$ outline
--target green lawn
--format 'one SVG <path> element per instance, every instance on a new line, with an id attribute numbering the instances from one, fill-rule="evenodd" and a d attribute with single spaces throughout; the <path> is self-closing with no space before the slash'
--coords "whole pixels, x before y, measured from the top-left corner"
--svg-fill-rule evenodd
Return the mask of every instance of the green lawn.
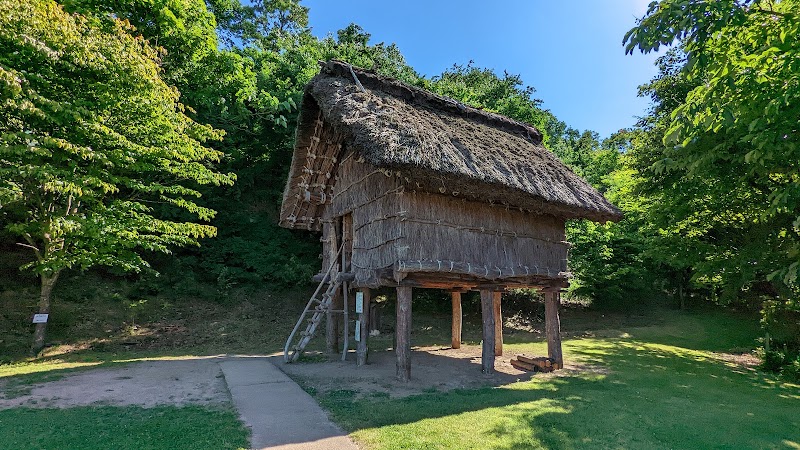
<path id="1" fill-rule="evenodd" d="M 319 401 L 355 439 L 369 449 L 502 448 L 800 448 L 800 387 L 728 361 L 720 352 L 739 352 L 756 347 L 759 331 L 757 319 L 717 311 L 685 312 L 661 309 L 613 314 L 566 308 L 562 317 L 565 357 L 595 369 L 556 378 L 537 376 L 531 381 L 490 388 L 427 393 L 395 400 L 383 395 L 364 396 L 345 384 L 339 392 L 313 391 Z M 0 448 L 234 448 L 246 446 L 247 431 L 229 410 L 198 408 L 81 407 L 65 409 L 15 409 L 0 411 Z M 256 338 L 247 337 L 257 323 L 274 323 L 264 317 L 275 310 L 266 299 L 246 305 L 247 321 L 237 321 L 232 317 L 245 311 L 241 307 L 227 315 L 214 310 L 204 316 L 183 322 L 188 330 L 174 337 L 162 336 L 127 350 L 121 343 L 57 353 L 35 359 L 21 358 L 10 364 L 0 364 L 0 385 L 7 395 L 21 394 L 32 383 L 53 380 L 76 371 L 126 363 L 140 357 L 216 354 L 227 348 L 242 353 L 279 349 L 287 331 L 278 328 Z M 449 341 L 449 315 L 415 312 L 413 343 L 420 345 L 446 345 Z M 540 333 L 508 328 L 505 333 L 507 350 L 539 355 L 546 353 Z M 480 339 L 479 317 L 472 312 L 465 320 L 465 341 L 476 345 Z M 370 342 L 378 348 L 391 345 L 390 334 Z M 113 337 L 124 343 L 132 337 Z M 391 309 L 385 316 L 391 325 Z"/>
<path id="2" fill-rule="evenodd" d="M 383 449 L 548 448 L 800 448 L 800 388 L 731 362 L 717 353 L 752 346 L 757 328 L 735 316 L 716 313 L 682 313 L 672 311 L 657 325 L 602 330 L 594 337 L 567 340 L 564 344 L 566 358 L 596 367 L 599 371 L 552 378 L 540 376 L 528 382 L 520 382 L 496 388 L 427 393 L 400 399 L 390 399 L 383 395 L 365 397 L 348 390 L 316 394 L 320 402 L 344 428 L 369 448 Z M 545 343 L 524 343 L 529 339 L 519 333 L 511 335 L 509 349 L 534 354 L 545 354 Z"/>
<path id="3" fill-rule="evenodd" d="M 248 432 L 238 420 L 236 413 L 231 410 L 216 410 L 197 407 L 163 407 L 151 408 L 129 407 L 76 407 L 65 409 L 41 409 L 19 408 L 0 411 L 0 449 L 22 450 L 27 449 L 129 449 L 133 450 L 156 449 L 179 449 L 208 450 L 246 448 L 248 444 Z"/>

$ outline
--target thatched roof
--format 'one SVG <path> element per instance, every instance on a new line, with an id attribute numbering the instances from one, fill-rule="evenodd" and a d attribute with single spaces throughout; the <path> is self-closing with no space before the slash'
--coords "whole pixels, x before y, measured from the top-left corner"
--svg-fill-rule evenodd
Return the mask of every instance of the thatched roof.
<path id="1" fill-rule="evenodd" d="M 566 218 L 585 218 L 597 221 L 620 220 L 621 212 L 597 191 L 563 164 L 554 154 L 541 145 L 542 134 L 533 127 L 499 115 L 471 108 L 451 99 L 335 61 L 329 61 L 307 86 L 301 108 L 295 153 L 290 181 L 303 166 L 301 144 L 307 142 L 316 129 L 319 115 L 344 137 L 344 148 L 353 149 L 367 162 L 377 167 L 399 171 L 410 187 L 424 191 L 445 193 L 474 200 L 502 204 Z M 283 208 L 291 197 L 291 186 L 287 186 Z"/>

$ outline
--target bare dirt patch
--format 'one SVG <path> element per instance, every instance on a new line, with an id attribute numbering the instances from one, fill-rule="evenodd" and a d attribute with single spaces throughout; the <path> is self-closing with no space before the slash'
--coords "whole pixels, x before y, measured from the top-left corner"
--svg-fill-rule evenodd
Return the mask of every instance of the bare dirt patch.
<path id="1" fill-rule="evenodd" d="M 758 356 L 751 352 L 749 353 L 711 353 L 717 358 L 727 363 L 753 371 L 755 371 L 757 366 L 761 364 L 761 360 Z"/>
<path id="2" fill-rule="evenodd" d="M 412 353 L 412 380 L 406 384 L 395 380 L 395 353 L 391 351 L 370 352 L 368 365 L 357 368 L 354 352 L 348 355 L 347 361 L 340 361 L 340 354 L 320 361 L 287 364 L 282 362 L 282 356 L 274 356 L 273 362 L 283 371 L 302 384 L 322 392 L 341 390 L 352 390 L 361 394 L 384 393 L 392 397 L 403 397 L 432 391 L 446 391 L 454 389 L 475 388 L 507 385 L 516 382 L 528 381 L 534 378 L 547 378 L 573 376 L 577 373 L 603 373 L 601 369 L 581 364 L 567 364 L 563 370 L 545 374 L 521 371 L 511 366 L 510 361 L 517 353 L 507 352 L 495 361 L 495 373 L 487 376 L 481 372 L 481 346 L 462 345 L 462 349 L 452 349 L 448 347 L 416 347 Z M 324 357 L 315 355 L 311 359 Z"/>
<path id="3" fill-rule="evenodd" d="M 0 389 L 0 409 L 12 408 L 23 406 L 27 407 L 58 408 L 93 405 L 133 405 L 147 407 L 162 405 L 201 405 L 230 403 L 230 397 L 219 364 L 219 357 L 172 360 L 153 360 L 133 362 L 116 367 L 92 369 L 69 375 L 59 380 L 34 385 L 23 395 L 9 398 Z"/>

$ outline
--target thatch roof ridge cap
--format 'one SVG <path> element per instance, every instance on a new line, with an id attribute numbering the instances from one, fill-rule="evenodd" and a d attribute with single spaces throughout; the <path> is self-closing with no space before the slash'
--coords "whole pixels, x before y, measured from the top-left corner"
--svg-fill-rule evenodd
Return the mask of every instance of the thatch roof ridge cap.
<path id="1" fill-rule="evenodd" d="M 482 123 L 519 136 L 537 145 L 541 145 L 543 138 L 542 133 L 533 126 L 492 112 L 482 110 L 462 103 L 454 99 L 431 92 L 396 79 L 383 76 L 369 70 L 355 66 L 339 60 L 332 59 L 326 62 L 321 62 L 321 72 L 331 76 L 351 79 L 355 75 L 353 82 L 360 84 L 369 89 L 379 90 L 412 104 L 440 110 Z"/>

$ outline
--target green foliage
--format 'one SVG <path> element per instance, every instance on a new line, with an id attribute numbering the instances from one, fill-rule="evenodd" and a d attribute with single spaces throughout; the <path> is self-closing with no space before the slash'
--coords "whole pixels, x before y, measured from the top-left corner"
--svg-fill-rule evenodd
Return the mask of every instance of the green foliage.
<path id="1" fill-rule="evenodd" d="M 216 59 L 221 63 L 212 65 L 188 95 L 199 119 L 226 131 L 226 140 L 215 146 L 225 154 L 224 168 L 237 174 L 237 184 L 233 188 L 208 192 L 210 205 L 221 212 L 213 222 L 220 231 L 219 238 L 205 245 L 186 260 L 190 266 L 221 287 L 264 281 L 281 285 L 305 284 L 318 269 L 320 248 L 318 237 L 312 233 L 288 230 L 277 227 L 278 212 L 292 155 L 297 112 L 304 87 L 319 70 L 318 61 L 335 58 L 373 69 L 383 74 L 414 82 L 417 78 L 394 45 L 369 44 L 369 35 L 354 24 L 339 32 L 337 40 L 330 36 L 321 40 L 314 38 L 307 28 L 306 10 L 293 1 L 259 3 L 255 9 L 232 3 L 221 5 L 231 11 L 245 11 L 230 20 L 223 21 L 223 31 L 237 47 L 217 53 Z M 270 27 L 284 27 L 279 33 Z"/>
<path id="2" fill-rule="evenodd" d="M 48 1 L 19 2 L 1 1 L 0 6 L 0 116 L 0 206 L 5 228 L 22 237 L 38 258 L 26 266 L 41 274 L 52 275 L 67 267 L 114 266 L 127 270 L 140 270 L 148 265 L 137 250 L 168 252 L 171 246 L 196 245 L 199 239 L 215 235 L 215 227 L 184 220 L 168 220 L 155 216 L 153 204 L 168 205 L 204 221 L 210 220 L 216 212 L 197 203 L 199 185 L 231 184 L 236 176 L 218 173 L 210 167 L 222 154 L 205 146 L 204 142 L 221 138 L 221 132 L 187 118 L 176 90 L 163 82 L 156 51 L 143 40 L 132 36 L 128 24 L 116 20 L 104 28 L 95 27 L 85 16 L 67 14 L 59 5 Z"/>
<path id="3" fill-rule="evenodd" d="M 643 215 L 648 207 L 646 200 L 633 193 L 638 174 L 632 167 L 632 157 L 627 152 L 637 132 L 623 131 L 600 143 L 585 132 L 578 142 L 591 138 L 593 142 L 575 146 L 566 160 L 572 162 L 574 170 L 588 180 L 625 214 L 619 223 L 596 223 L 585 221 L 572 221 L 567 224 L 567 240 L 573 245 L 570 250 L 569 267 L 575 278 L 571 281 L 570 295 L 591 299 L 593 306 L 604 308 L 629 308 L 637 304 L 647 303 L 653 298 L 658 286 L 658 278 L 654 273 L 653 263 L 646 253 L 650 242 L 642 233 Z"/>
<path id="4" fill-rule="evenodd" d="M 297 36 L 307 32 L 308 20 L 308 8 L 301 5 L 295 0 L 257 0 L 248 2 L 244 4 L 237 0 L 209 0 L 207 4 L 217 19 L 219 32 L 225 45 L 229 47 L 256 47 L 267 51 L 278 52 L 288 47 L 287 43 L 295 40 Z"/>
<path id="5" fill-rule="evenodd" d="M 800 21 L 800 3 L 791 0 L 780 2 L 764 1 L 742 2 L 708 2 L 666 1 L 652 7 L 641 23 L 626 36 L 629 52 L 638 47 L 644 52 L 670 42 L 670 34 L 682 39 L 687 61 L 679 76 L 694 85 L 682 101 L 671 110 L 663 137 L 668 148 L 663 159 L 652 164 L 654 172 L 683 172 L 682 178 L 696 185 L 702 183 L 716 201 L 706 208 L 712 215 L 711 221 L 722 228 L 754 230 L 760 251 L 755 249 L 746 257 L 758 267 L 749 278 L 768 276 L 787 285 L 795 285 L 800 267 L 800 184 L 796 163 L 800 158 L 800 137 L 796 130 L 796 118 L 800 110 L 800 42 L 797 38 Z M 723 219 L 715 217 L 723 207 L 727 213 Z M 702 224 L 710 222 L 697 217 Z"/>
<path id="6" fill-rule="evenodd" d="M 797 38 L 800 25 L 800 1 L 705 1 L 667 0 L 651 5 L 646 16 L 625 37 L 628 53 L 638 48 L 645 53 L 678 40 L 680 46 L 659 60 L 661 74 L 641 90 L 655 101 L 654 107 L 643 123 L 643 138 L 634 149 L 637 170 L 643 175 L 638 190 L 659 206 L 649 210 L 647 228 L 655 238 L 648 252 L 694 288 L 704 287 L 719 302 L 748 301 L 761 306 L 765 330 L 774 335 L 776 346 L 786 346 L 766 353 L 766 365 L 785 364 L 790 372 L 795 365 L 800 323 L 798 315 L 800 292 L 800 179 L 797 163 L 800 158 L 800 140 L 796 118 L 800 110 L 800 42 Z"/>

